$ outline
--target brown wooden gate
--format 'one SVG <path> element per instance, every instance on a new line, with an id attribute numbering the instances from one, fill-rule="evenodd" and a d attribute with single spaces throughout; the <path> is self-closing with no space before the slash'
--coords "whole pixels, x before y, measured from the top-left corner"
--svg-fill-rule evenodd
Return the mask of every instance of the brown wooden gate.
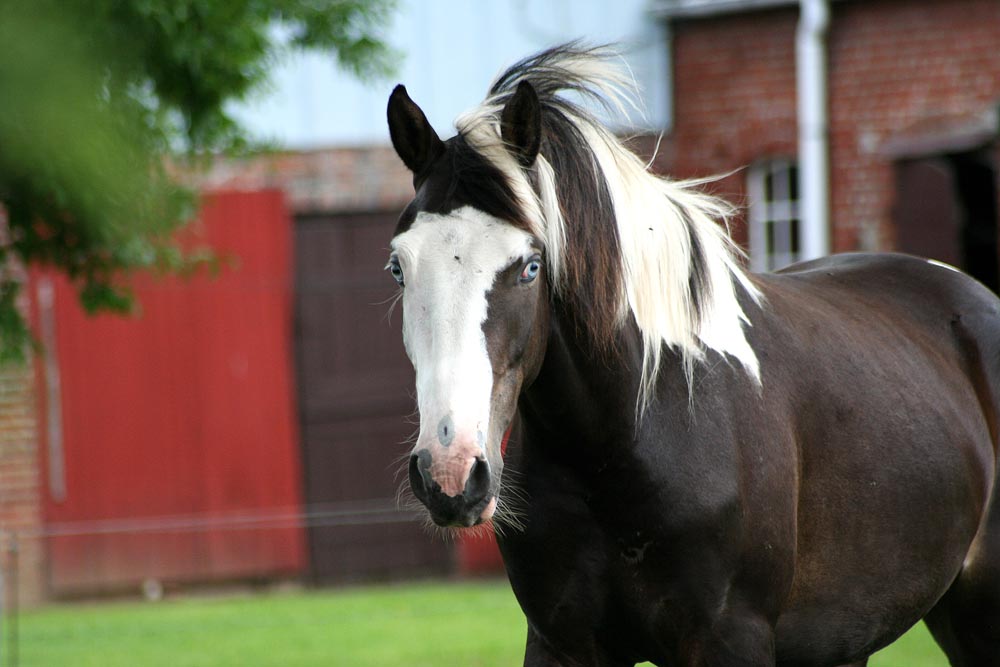
<path id="1" fill-rule="evenodd" d="M 396 497 L 400 485 L 406 483 L 405 474 L 400 475 L 417 423 L 404 417 L 415 412 L 413 371 L 401 344 L 400 311 L 388 317 L 396 286 L 384 270 L 396 213 L 363 213 L 351 215 L 300 216 L 296 222 L 296 353 L 301 432 L 305 470 L 305 493 L 310 515 L 310 545 L 313 576 L 319 581 L 341 581 L 450 571 L 452 555 L 443 540 L 431 538 L 413 513 L 398 509 Z"/>

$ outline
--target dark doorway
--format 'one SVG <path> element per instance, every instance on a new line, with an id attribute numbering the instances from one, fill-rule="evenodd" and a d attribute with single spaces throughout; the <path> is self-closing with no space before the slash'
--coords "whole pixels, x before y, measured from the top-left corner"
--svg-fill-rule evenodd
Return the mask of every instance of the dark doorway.
<path id="1" fill-rule="evenodd" d="M 896 163 L 897 200 L 894 211 L 897 233 L 897 248 L 901 251 L 940 260 L 959 267 L 996 292 L 1000 286 L 1000 269 L 998 265 L 998 247 L 997 174 L 992 149 L 984 149 L 903 160 Z"/>
<path id="2" fill-rule="evenodd" d="M 399 309 L 391 319 L 387 315 L 397 287 L 383 269 L 396 219 L 396 213 L 362 213 L 350 215 L 299 216 L 295 230 L 296 304 L 296 356 L 306 501 L 310 519 L 309 540 L 312 577 L 324 582 L 387 578 L 449 571 L 452 567 L 450 550 L 442 540 L 432 538 L 412 514 L 397 507 L 397 488 L 406 480 L 395 476 L 408 452 L 416 421 L 406 419 L 415 411 L 413 371 L 402 347 Z"/>

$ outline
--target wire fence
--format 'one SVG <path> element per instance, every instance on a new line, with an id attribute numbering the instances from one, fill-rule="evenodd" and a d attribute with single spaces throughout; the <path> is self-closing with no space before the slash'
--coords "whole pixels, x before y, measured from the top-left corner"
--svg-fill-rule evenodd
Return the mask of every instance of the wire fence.
<path id="1" fill-rule="evenodd" d="M 19 617 L 21 613 L 22 578 L 24 571 L 23 554 L 27 546 L 51 554 L 50 546 L 59 540 L 110 538 L 114 536 L 134 538 L 142 545 L 143 537 L 160 534 L 191 535 L 210 533 L 222 536 L 240 531 L 304 530 L 308 529 L 421 523 L 422 513 L 400 507 L 396 499 L 384 499 L 316 504 L 294 507 L 276 507 L 206 513 L 176 514 L 138 518 L 128 517 L 82 521 L 49 523 L 40 528 L 12 530 L 0 528 L 0 667 L 18 667 L 20 663 Z M 160 561 L 155 553 L 158 542 L 154 539 L 147 539 L 145 549 L 149 552 L 148 569 L 145 575 L 134 575 L 137 570 L 131 569 L 132 590 L 153 599 L 162 595 L 161 574 L 156 565 Z M 143 570 L 143 563 L 138 563 L 138 571 Z"/>

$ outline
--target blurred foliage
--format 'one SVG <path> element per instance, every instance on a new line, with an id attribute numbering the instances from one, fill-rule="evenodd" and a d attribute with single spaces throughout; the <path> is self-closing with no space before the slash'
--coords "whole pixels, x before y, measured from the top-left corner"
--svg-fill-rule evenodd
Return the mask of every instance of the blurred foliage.
<path id="1" fill-rule="evenodd" d="M 394 9 L 394 0 L 0 0 L 0 186 L 0 204 L 6 211 L 8 230 L 0 236 L 0 363 L 23 358 L 32 338 L 16 306 L 22 277 L 17 267 L 35 263 L 53 266 L 73 279 L 86 310 L 128 312 L 133 302 L 126 277 L 134 270 L 185 271 L 208 260 L 206 252 L 180 250 L 172 241 L 173 232 L 196 213 L 196 195 L 175 177 L 197 165 L 199 156 L 248 148 L 247 135 L 228 110 L 230 103 L 245 98 L 266 83 L 268 70 L 285 54 L 300 49 L 330 52 L 341 66 L 363 78 L 390 74 L 397 56 L 378 36 Z"/>

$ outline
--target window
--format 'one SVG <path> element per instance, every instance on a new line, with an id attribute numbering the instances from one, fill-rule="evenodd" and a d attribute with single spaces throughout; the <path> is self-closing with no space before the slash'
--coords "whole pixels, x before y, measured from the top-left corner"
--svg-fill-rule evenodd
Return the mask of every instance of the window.
<path id="1" fill-rule="evenodd" d="M 795 161 L 784 159 L 774 159 L 755 164 L 748 172 L 749 218 L 748 234 L 751 269 L 755 271 L 769 271 L 782 268 L 800 259 L 800 225 L 798 196 L 798 169 Z"/>

